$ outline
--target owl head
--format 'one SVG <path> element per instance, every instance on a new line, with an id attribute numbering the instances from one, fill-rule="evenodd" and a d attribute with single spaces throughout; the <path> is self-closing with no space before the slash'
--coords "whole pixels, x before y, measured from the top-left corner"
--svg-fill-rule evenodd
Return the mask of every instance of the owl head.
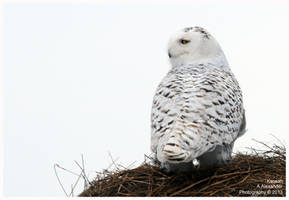
<path id="1" fill-rule="evenodd" d="M 204 29 L 200 27 L 188 27 L 179 31 L 175 34 L 169 39 L 168 48 L 168 55 L 171 63 L 173 67 L 182 65 L 195 63 L 205 61 L 209 59 L 223 55 L 221 48 L 216 40 Z"/>

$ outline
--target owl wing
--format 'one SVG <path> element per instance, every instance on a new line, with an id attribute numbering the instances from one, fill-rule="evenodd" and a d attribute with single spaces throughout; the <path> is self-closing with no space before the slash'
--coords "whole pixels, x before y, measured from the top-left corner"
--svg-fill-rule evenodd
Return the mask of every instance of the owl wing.
<path id="1" fill-rule="evenodd" d="M 166 77 L 162 80 L 157 89 L 154 97 L 153 102 L 151 116 L 151 148 L 152 152 L 156 153 L 160 138 L 167 138 L 168 134 L 173 127 L 175 121 L 178 116 L 180 109 L 178 105 L 181 99 L 179 98 L 181 91 L 179 84 L 175 80 L 176 76 L 172 73 L 168 73 Z"/>
<path id="2" fill-rule="evenodd" d="M 242 104 L 242 95 L 238 83 L 231 72 L 215 69 L 205 70 L 201 73 L 200 72 L 192 73 L 181 73 L 169 72 L 158 87 L 153 101 L 152 114 L 151 118 L 152 122 L 151 145 L 152 151 L 159 154 L 158 158 L 169 157 L 162 154 L 167 152 L 159 152 L 166 148 L 170 155 L 168 156 L 176 160 L 172 155 L 185 155 L 184 160 L 193 159 L 208 151 L 212 150 L 218 145 L 230 144 L 241 134 L 244 129 L 245 124 L 244 111 Z"/>

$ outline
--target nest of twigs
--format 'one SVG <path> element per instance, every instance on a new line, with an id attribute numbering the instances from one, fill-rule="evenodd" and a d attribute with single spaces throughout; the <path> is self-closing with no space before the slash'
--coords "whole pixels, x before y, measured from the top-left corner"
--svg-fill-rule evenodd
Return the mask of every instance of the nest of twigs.
<path id="1" fill-rule="evenodd" d="M 213 168 L 206 170 L 195 170 L 188 174 L 175 174 L 167 175 L 157 166 L 147 162 L 134 169 L 126 169 L 102 172 L 95 180 L 90 183 L 90 187 L 81 193 L 79 196 L 132 196 L 136 197 L 149 196 L 160 196 L 164 197 L 171 196 L 257 196 L 286 196 L 285 176 L 286 166 L 285 162 L 286 156 L 284 146 L 277 145 L 269 146 L 265 144 L 267 150 L 260 151 L 255 149 L 249 154 L 236 154 L 230 164 L 219 168 Z"/>

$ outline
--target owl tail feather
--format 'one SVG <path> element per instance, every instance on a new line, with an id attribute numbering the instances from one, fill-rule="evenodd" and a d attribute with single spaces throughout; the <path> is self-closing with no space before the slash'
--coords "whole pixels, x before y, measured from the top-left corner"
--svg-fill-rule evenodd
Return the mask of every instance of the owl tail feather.
<path id="1" fill-rule="evenodd" d="M 175 136 L 170 136 L 166 142 L 161 146 L 164 148 L 159 149 L 159 151 L 157 153 L 158 160 L 162 162 L 177 163 L 186 162 L 190 156 L 192 154 L 186 150 L 183 149 L 182 146 L 179 141 Z"/>

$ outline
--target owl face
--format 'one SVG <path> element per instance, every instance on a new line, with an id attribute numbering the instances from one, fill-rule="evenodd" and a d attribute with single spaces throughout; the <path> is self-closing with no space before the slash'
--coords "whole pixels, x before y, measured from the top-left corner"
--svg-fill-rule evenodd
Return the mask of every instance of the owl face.
<path id="1" fill-rule="evenodd" d="M 181 30 L 171 37 L 168 44 L 168 55 L 171 63 L 173 67 L 178 65 L 189 64 L 210 57 L 210 58 L 215 55 L 217 56 L 221 50 L 221 49 L 216 41 L 207 31 L 202 28 L 198 27 L 190 27 Z"/>

